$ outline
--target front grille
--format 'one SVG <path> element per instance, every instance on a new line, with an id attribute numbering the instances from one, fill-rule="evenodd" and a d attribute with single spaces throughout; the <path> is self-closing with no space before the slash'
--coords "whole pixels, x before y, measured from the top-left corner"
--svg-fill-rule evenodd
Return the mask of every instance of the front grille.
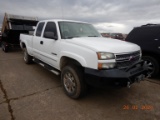
<path id="1" fill-rule="evenodd" d="M 140 51 L 135 52 L 123 54 L 117 54 L 116 57 L 117 67 L 121 69 L 122 68 L 126 68 L 132 65 L 140 60 Z"/>

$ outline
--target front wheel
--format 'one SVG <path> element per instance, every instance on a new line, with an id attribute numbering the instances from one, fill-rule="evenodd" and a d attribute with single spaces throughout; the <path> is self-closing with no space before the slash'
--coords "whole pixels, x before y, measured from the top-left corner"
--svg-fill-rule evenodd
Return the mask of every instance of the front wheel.
<path id="1" fill-rule="evenodd" d="M 24 48 L 24 60 L 26 64 L 30 64 L 32 61 L 32 56 L 29 55 L 26 48 Z"/>
<path id="2" fill-rule="evenodd" d="M 61 79 L 63 87 L 64 90 L 67 95 L 72 98 L 75 99 L 82 97 L 85 94 L 86 90 L 86 83 L 84 81 L 83 77 L 83 73 L 81 69 L 82 68 L 75 67 L 77 66 L 73 66 L 69 65 L 71 66 L 67 66 L 62 69 Z"/>

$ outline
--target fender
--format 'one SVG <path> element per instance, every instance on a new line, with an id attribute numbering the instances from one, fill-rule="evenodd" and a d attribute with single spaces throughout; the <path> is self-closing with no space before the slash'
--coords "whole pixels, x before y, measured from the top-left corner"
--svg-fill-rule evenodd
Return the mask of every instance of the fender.
<path id="1" fill-rule="evenodd" d="M 77 54 L 65 51 L 62 51 L 59 58 L 60 58 L 58 62 L 60 63 L 60 61 L 63 56 L 71 58 L 79 62 L 83 67 L 87 67 L 87 64 L 85 60 L 82 56 L 80 56 Z"/>
<path id="2" fill-rule="evenodd" d="M 23 51 L 24 46 L 22 45 L 25 44 L 25 46 L 28 52 L 28 54 L 32 55 L 32 48 L 29 46 L 28 45 L 26 41 L 20 41 L 20 46 Z"/>

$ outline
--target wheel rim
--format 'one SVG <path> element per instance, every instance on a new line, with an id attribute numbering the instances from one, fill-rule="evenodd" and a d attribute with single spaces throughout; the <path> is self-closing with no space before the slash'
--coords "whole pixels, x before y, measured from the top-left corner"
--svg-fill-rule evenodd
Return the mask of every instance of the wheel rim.
<path id="1" fill-rule="evenodd" d="M 152 62 L 148 60 L 145 60 L 145 64 L 149 65 L 148 66 L 148 69 L 150 74 L 154 74 L 153 73 L 155 70 L 155 68 Z"/>
<path id="2" fill-rule="evenodd" d="M 72 94 L 73 93 L 76 91 L 76 83 L 75 79 L 71 73 L 70 72 L 66 72 L 68 73 L 64 74 L 63 83 L 64 81 L 64 86 L 68 93 Z"/>

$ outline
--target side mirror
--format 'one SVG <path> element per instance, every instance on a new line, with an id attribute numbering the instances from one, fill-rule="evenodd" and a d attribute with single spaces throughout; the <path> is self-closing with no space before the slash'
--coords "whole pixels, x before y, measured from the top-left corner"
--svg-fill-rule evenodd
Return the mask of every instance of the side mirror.
<path id="1" fill-rule="evenodd" d="M 44 32 L 44 37 L 46 38 L 53 39 L 57 40 L 59 38 L 53 34 L 55 33 L 53 32 Z"/>

